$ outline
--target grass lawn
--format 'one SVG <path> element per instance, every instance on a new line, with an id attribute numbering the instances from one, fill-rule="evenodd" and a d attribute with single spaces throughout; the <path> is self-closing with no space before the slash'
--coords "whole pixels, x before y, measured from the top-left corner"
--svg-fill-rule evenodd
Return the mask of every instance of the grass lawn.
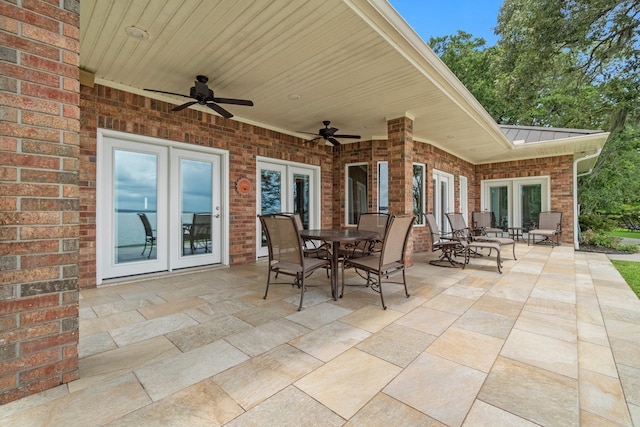
<path id="1" fill-rule="evenodd" d="M 631 261 L 611 260 L 612 263 L 620 273 L 625 280 L 640 299 L 640 262 Z"/>
<path id="2" fill-rule="evenodd" d="M 618 228 L 616 229 L 606 234 L 608 234 L 615 237 L 640 239 L 640 232 L 636 231 L 630 231 Z"/>

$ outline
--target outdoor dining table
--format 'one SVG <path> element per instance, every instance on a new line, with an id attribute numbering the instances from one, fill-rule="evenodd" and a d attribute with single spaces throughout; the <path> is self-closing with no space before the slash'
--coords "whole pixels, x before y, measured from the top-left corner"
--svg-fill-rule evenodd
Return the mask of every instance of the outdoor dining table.
<path id="1" fill-rule="evenodd" d="M 331 287 L 334 300 L 338 299 L 338 274 L 339 254 L 340 244 L 350 242 L 365 240 L 375 240 L 380 239 L 380 235 L 376 232 L 356 229 L 340 228 L 342 229 L 326 229 L 300 230 L 301 237 L 306 239 L 319 240 L 328 242 L 332 242 L 331 275 Z"/>

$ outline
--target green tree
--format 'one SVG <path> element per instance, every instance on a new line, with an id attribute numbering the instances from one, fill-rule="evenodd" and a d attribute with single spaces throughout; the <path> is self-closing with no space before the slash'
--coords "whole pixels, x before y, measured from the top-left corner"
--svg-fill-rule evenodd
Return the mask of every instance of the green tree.
<path id="1" fill-rule="evenodd" d="M 429 40 L 429 44 L 434 51 L 493 117 L 499 117 L 505 107 L 496 96 L 495 78 L 496 72 L 493 65 L 498 55 L 497 47 L 488 47 L 484 38 L 475 38 L 469 33 L 459 30 L 456 35 L 432 38 Z"/>
<path id="2" fill-rule="evenodd" d="M 592 174 L 581 179 L 579 191 L 580 202 L 584 211 L 605 210 L 618 210 L 624 204 L 632 204 L 640 201 L 640 170 L 638 154 L 640 95 L 640 2 L 636 0 L 505 0 L 501 8 L 496 29 L 499 38 L 492 59 L 496 105 L 503 106 L 502 110 L 490 111 L 498 122 L 511 124 L 579 128 L 602 129 L 612 132 Z"/>

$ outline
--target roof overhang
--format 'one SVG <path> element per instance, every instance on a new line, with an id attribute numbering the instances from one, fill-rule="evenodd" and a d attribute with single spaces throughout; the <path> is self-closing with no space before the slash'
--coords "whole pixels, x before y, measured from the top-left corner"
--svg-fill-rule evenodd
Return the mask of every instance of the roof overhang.
<path id="1" fill-rule="evenodd" d="M 309 139 L 313 138 L 297 131 L 316 132 L 326 119 L 342 133 L 362 135 L 362 140 L 386 138 L 388 118 L 412 116 L 414 140 L 432 144 L 474 164 L 550 155 L 584 152 L 583 148 L 571 149 L 574 140 L 526 149 L 515 146 L 474 97 L 386 0 L 313 0 L 301 2 L 278 2 L 259 0 L 238 2 L 150 0 L 127 2 L 115 0 L 81 0 L 80 65 L 86 81 L 117 88 L 178 105 L 184 102 L 184 98 L 143 91 L 147 88 L 187 94 L 197 74 L 209 76 L 209 87 L 220 97 L 252 99 L 255 107 L 227 106 L 237 120 Z M 129 37 L 124 29 L 130 25 L 144 30 L 149 37 L 137 39 Z M 215 114 L 205 107 L 193 106 L 198 109 Z"/>

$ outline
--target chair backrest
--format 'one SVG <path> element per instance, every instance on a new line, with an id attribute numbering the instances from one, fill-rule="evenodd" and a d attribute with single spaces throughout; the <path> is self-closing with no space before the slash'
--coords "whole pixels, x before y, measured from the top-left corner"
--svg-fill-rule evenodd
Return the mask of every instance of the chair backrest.
<path id="1" fill-rule="evenodd" d="M 546 212 L 541 212 L 539 216 L 539 220 L 538 229 L 547 230 L 555 230 L 559 232 L 561 231 L 562 212 L 552 211 L 548 211 Z"/>
<path id="2" fill-rule="evenodd" d="M 466 224 L 464 217 L 461 213 L 446 213 L 449 222 L 453 233 L 455 237 L 460 238 L 469 239 L 471 234 L 469 229 Z"/>
<path id="3" fill-rule="evenodd" d="M 472 223 L 475 228 L 491 228 L 492 224 L 492 213 L 487 211 L 477 211 L 472 213 Z"/>
<path id="4" fill-rule="evenodd" d="M 388 225 L 390 221 L 391 215 L 384 213 L 373 212 L 369 213 L 360 213 L 357 226 L 357 230 L 372 231 L 377 232 L 380 236 L 382 240 L 385 235 Z"/>
<path id="5" fill-rule="evenodd" d="M 380 258 L 380 265 L 382 266 L 394 262 L 399 262 L 404 264 L 404 260 L 408 239 L 415 219 L 415 215 L 393 215 L 390 219 L 386 232 Z"/>
<path id="6" fill-rule="evenodd" d="M 304 228 L 302 220 L 300 213 L 296 212 L 297 213 L 289 212 L 280 212 L 279 214 L 283 215 L 292 216 L 294 219 L 298 228 L 298 230 L 303 230 Z"/>
<path id="7" fill-rule="evenodd" d="M 270 266 L 274 261 L 292 264 L 292 266 L 299 266 L 301 271 L 303 264 L 303 248 L 295 218 L 291 215 L 277 214 L 259 215 L 262 226 L 267 238 Z"/>
<path id="8" fill-rule="evenodd" d="M 436 245 L 440 240 L 441 236 L 437 223 L 435 216 L 431 212 L 426 214 L 422 214 L 425 216 L 425 220 L 429 228 L 430 232 L 429 234 L 431 239 L 431 245 L 432 251 L 437 250 Z"/>
<path id="9" fill-rule="evenodd" d="M 193 216 L 191 230 L 191 239 L 211 239 L 211 213 L 194 213 Z"/>
<path id="10" fill-rule="evenodd" d="M 145 232 L 146 237 L 153 237 L 153 231 L 149 221 L 145 213 L 138 213 L 137 215 L 139 216 L 143 225 Z"/>

